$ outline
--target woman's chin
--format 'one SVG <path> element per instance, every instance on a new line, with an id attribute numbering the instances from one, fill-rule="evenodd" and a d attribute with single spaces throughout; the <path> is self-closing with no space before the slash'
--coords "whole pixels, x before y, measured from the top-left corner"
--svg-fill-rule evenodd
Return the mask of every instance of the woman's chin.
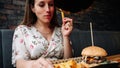
<path id="1" fill-rule="evenodd" d="M 52 21 L 49 19 L 45 19 L 44 23 L 45 22 L 46 23 L 50 23 Z"/>

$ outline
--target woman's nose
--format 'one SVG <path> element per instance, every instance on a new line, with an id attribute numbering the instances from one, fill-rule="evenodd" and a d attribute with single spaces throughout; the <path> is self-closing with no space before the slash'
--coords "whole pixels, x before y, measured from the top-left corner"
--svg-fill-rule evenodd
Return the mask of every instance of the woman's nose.
<path id="1" fill-rule="evenodd" d="M 45 9 L 48 13 L 50 10 L 49 5 L 46 5 Z"/>

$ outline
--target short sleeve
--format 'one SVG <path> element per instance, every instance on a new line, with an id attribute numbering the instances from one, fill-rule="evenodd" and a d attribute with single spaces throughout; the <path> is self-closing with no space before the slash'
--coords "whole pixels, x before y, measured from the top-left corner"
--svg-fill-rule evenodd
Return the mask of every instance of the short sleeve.
<path id="1" fill-rule="evenodd" d="M 24 41 L 24 37 L 23 28 L 18 26 L 15 30 L 13 37 L 12 48 L 12 63 L 14 67 L 16 64 L 16 60 L 19 59 L 23 59 L 28 60 L 29 56 L 29 52 L 27 51 L 26 46 Z"/>

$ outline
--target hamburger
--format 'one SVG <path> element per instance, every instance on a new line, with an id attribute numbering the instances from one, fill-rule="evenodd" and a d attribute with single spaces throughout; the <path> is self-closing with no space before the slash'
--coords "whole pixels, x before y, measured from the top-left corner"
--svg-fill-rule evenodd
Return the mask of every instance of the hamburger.
<path id="1" fill-rule="evenodd" d="M 81 53 L 82 57 L 82 60 L 87 63 L 90 64 L 98 64 L 103 62 L 106 61 L 105 55 L 106 57 L 107 55 L 107 54 L 106 50 L 100 47 L 96 46 L 89 46 L 85 48 L 84 48 Z"/>

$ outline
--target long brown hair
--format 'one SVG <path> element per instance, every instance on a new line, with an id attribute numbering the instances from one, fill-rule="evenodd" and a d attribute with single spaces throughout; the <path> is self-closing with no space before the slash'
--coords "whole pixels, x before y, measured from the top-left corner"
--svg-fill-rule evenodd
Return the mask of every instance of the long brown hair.
<path id="1" fill-rule="evenodd" d="M 25 9 L 24 17 L 22 22 L 20 23 L 23 25 L 31 26 L 31 25 L 35 24 L 37 20 L 37 15 L 36 17 L 35 13 L 32 12 L 31 7 L 34 6 L 34 0 L 26 0 Z M 53 17 L 50 23 L 50 27 L 53 28 L 56 26 L 59 26 L 59 23 L 58 25 L 57 19 L 56 8 L 54 6 L 55 9 Z"/>

